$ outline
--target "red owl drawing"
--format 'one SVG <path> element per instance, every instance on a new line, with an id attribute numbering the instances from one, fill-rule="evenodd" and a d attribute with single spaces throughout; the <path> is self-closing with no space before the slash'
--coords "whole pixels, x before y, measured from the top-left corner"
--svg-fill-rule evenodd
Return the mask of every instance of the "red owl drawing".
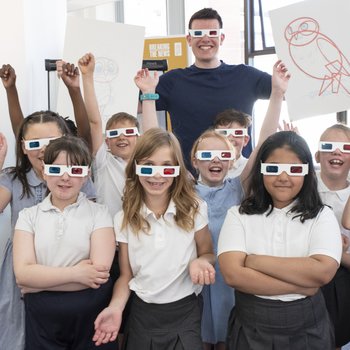
<path id="1" fill-rule="evenodd" d="M 285 38 L 289 45 L 288 46 L 290 56 L 297 68 L 310 78 L 319 80 L 321 83 L 319 91 L 319 97 L 327 91 L 336 95 L 342 88 L 345 93 L 350 94 L 350 65 L 349 61 L 338 47 L 335 42 L 321 32 L 319 24 L 316 20 L 310 17 L 301 17 L 292 21 L 286 26 L 284 34 Z"/>

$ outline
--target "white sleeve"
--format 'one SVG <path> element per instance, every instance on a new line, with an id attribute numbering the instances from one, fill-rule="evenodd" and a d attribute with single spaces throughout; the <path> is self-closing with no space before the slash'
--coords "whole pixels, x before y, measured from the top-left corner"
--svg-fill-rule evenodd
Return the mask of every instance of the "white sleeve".
<path id="1" fill-rule="evenodd" d="M 114 229 L 116 236 L 116 238 L 117 242 L 128 243 L 128 237 L 127 230 L 121 230 L 121 227 L 124 215 L 123 210 L 120 210 L 114 217 Z"/>
<path id="2" fill-rule="evenodd" d="M 95 221 L 94 219 L 94 226 L 93 230 L 106 227 L 113 227 L 113 221 L 108 209 L 106 205 L 93 202 L 89 201 L 91 206 L 92 204 Z"/>
<path id="3" fill-rule="evenodd" d="M 339 225 L 335 216 L 333 212 L 329 207 L 325 206 L 320 212 L 317 217 L 311 229 L 309 247 L 309 256 L 317 254 L 325 255 L 329 256 L 333 258 L 339 263 L 341 258 L 342 250 L 342 246 L 341 235 Z"/>
<path id="4" fill-rule="evenodd" d="M 199 210 L 195 218 L 194 223 L 194 231 L 196 232 L 200 230 L 206 226 L 207 224 L 208 226 L 208 210 L 206 201 L 200 200 L 199 205 Z"/>
<path id="5" fill-rule="evenodd" d="M 25 208 L 20 211 L 19 214 L 15 227 L 15 230 L 19 230 L 28 232 L 34 234 L 33 215 L 33 211 L 34 207 L 29 207 L 31 208 Z"/>
<path id="6" fill-rule="evenodd" d="M 222 226 L 219 237 L 218 242 L 218 256 L 224 252 L 235 251 L 247 252 L 246 243 L 246 232 L 244 223 L 247 218 L 247 215 L 243 215 L 238 212 L 239 206 L 232 206 L 227 212 L 226 217 Z"/>

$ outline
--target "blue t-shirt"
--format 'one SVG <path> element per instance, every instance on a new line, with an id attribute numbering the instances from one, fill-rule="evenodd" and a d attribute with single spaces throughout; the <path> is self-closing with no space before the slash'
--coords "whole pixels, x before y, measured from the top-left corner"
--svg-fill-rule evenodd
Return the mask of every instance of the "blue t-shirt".
<path id="1" fill-rule="evenodd" d="M 180 141 L 187 165 L 189 165 L 190 151 L 194 142 L 202 132 L 212 126 L 216 115 L 226 109 L 233 108 L 251 115 L 254 104 L 258 99 L 268 99 L 271 92 L 271 76 L 253 67 L 242 64 L 238 65 L 228 65 L 222 62 L 219 67 L 212 69 L 202 69 L 193 65 L 184 69 L 174 69 L 161 76 L 156 90 L 160 97 L 156 105 L 157 110 L 165 110 L 169 112 L 173 131 Z M 251 144 L 249 144 L 243 154 L 247 156 L 251 153 Z"/>

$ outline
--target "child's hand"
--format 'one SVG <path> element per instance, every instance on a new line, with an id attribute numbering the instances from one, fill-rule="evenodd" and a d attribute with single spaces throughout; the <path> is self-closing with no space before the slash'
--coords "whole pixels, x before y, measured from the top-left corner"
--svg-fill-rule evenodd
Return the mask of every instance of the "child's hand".
<path id="1" fill-rule="evenodd" d="M 279 124 L 279 131 L 292 131 L 299 135 L 300 135 L 299 131 L 297 126 L 294 126 L 292 122 L 290 123 L 289 123 L 284 120 L 283 121 L 283 126 L 282 128 Z"/>
<path id="2" fill-rule="evenodd" d="M 159 79 L 157 71 L 154 71 L 154 74 L 150 74 L 149 70 L 146 68 L 147 69 L 142 69 L 138 71 L 134 79 L 134 81 L 137 86 L 141 91 L 143 93 L 154 93 L 157 85 L 159 81 Z"/>
<path id="3" fill-rule="evenodd" d="M 279 90 L 284 94 L 286 92 L 288 85 L 289 80 L 291 75 L 284 64 L 281 60 L 279 60 L 274 64 L 273 68 L 272 81 L 272 89 Z"/>
<path id="4" fill-rule="evenodd" d="M 100 312 L 96 319 L 94 323 L 95 327 L 95 332 L 92 340 L 94 341 L 96 346 L 107 343 L 113 341 L 117 338 L 122 319 L 122 313 L 119 309 L 109 306 Z"/>
<path id="5" fill-rule="evenodd" d="M 107 282 L 110 276 L 108 268 L 104 266 L 93 265 L 90 260 L 82 260 L 76 265 L 72 267 L 74 274 L 74 278 L 73 278 L 75 282 L 80 283 L 89 287 L 95 289 L 99 288 L 101 284 L 103 284 Z"/>
<path id="6" fill-rule="evenodd" d="M 79 69 L 73 64 L 67 63 L 63 61 L 57 61 L 56 63 L 57 71 L 59 76 L 63 81 L 67 87 L 68 88 L 79 88 L 80 84 L 79 77 Z"/>
<path id="7" fill-rule="evenodd" d="M 6 89 L 15 86 L 16 80 L 16 76 L 14 68 L 10 65 L 8 64 L 4 64 L 0 70 L 0 77 L 5 88 Z"/>
<path id="8" fill-rule="evenodd" d="M 201 258 L 197 258 L 190 263 L 189 270 L 192 282 L 195 284 L 205 285 L 214 284 L 215 282 L 215 270 L 212 264 L 211 264 L 206 260 Z"/>
<path id="9" fill-rule="evenodd" d="M 80 70 L 83 75 L 89 75 L 93 76 L 94 71 L 95 67 L 95 59 L 93 54 L 91 53 L 87 53 L 79 59 L 78 64 Z"/>

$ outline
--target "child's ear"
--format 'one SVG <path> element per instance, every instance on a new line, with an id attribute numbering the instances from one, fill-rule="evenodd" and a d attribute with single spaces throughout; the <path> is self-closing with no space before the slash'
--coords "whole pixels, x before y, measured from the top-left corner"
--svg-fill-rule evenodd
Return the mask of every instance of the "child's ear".
<path id="1" fill-rule="evenodd" d="M 250 139 L 250 136 L 249 135 L 245 135 L 244 138 L 243 148 L 244 147 L 248 144 L 248 143 Z"/>
<path id="2" fill-rule="evenodd" d="M 21 142 L 21 146 L 22 148 L 23 154 L 27 155 L 27 151 L 24 144 L 24 143 L 23 139 Z"/>
<path id="3" fill-rule="evenodd" d="M 46 182 L 47 181 L 47 177 L 45 173 L 44 172 L 44 161 L 42 161 L 41 171 L 42 177 L 45 181 Z"/>
<path id="4" fill-rule="evenodd" d="M 320 163 L 320 152 L 318 151 L 316 151 L 315 155 L 315 159 L 317 163 Z"/>

